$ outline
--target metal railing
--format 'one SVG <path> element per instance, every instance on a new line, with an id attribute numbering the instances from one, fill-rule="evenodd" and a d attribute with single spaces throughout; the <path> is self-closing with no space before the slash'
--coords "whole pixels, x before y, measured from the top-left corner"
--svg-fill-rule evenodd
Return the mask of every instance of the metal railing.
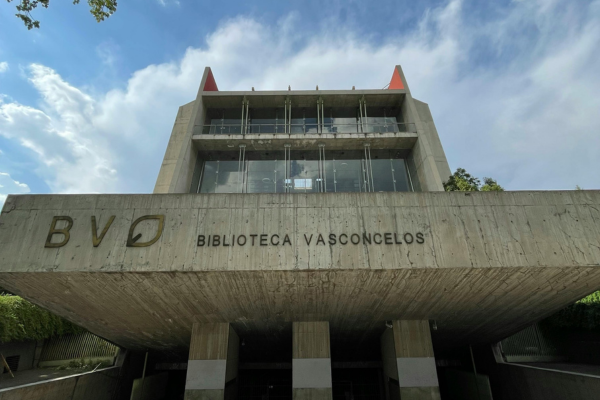
<path id="1" fill-rule="evenodd" d="M 283 124 L 249 124 L 245 125 L 239 124 L 219 124 L 203 125 L 201 134 L 300 134 L 343 133 L 396 133 L 403 132 L 416 133 L 416 127 L 414 123 L 372 124 L 373 123 L 337 124 L 324 124 L 320 130 L 318 124 L 291 124 L 287 126 Z"/>

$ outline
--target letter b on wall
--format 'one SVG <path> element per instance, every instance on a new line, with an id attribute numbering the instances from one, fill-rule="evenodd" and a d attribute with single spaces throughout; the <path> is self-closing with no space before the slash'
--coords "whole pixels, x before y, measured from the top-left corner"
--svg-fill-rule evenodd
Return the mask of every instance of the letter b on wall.
<path id="1" fill-rule="evenodd" d="M 68 243 L 70 236 L 69 232 L 73 225 L 73 219 L 68 216 L 55 216 L 52 221 L 50 229 L 47 237 L 46 242 L 44 247 L 49 248 L 56 248 L 61 247 Z M 52 243 L 52 239 L 55 234 L 63 234 L 63 241 L 56 243 Z M 66 227 L 58 229 L 56 227 L 57 221 L 66 221 L 67 223 Z"/>

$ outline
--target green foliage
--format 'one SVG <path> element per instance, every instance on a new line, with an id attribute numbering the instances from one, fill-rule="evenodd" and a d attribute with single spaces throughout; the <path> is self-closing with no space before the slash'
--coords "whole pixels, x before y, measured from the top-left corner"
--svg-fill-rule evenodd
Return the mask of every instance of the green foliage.
<path id="1" fill-rule="evenodd" d="M 18 12 L 16 16 L 21 19 L 29 30 L 33 28 L 39 28 L 40 23 L 32 17 L 31 12 L 39 6 L 45 8 L 49 7 L 49 0 L 20 0 L 20 2 L 16 7 Z M 90 12 L 95 18 L 97 22 L 100 22 L 111 16 L 116 11 L 117 5 L 117 0 L 88 0 L 88 4 L 90 8 Z M 80 0 L 73 0 L 73 4 L 79 4 Z M 10 4 L 13 0 L 7 0 Z"/>
<path id="2" fill-rule="evenodd" d="M 106 368 L 111 366 L 114 364 L 108 359 L 98 360 L 86 359 L 82 358 L 79 360 L 74 360 L 69 362 L 68 364 L 62 365 L 56 368 L 58 370 L 69 370 L 73 369 L 80 370 L 90 370 Z"/>
<path id="3" fill-rule="evenodd" d="M 0 343 L 30 340 L 42 340 L 47 338 L 69 334 L 83 333 L 85 330 L 29 302 L 18 296 L 6 295 L 0 296 Z"/>
<path id="4" fill-rule="evenodd" d="M 596 330 L 600 329 L 600 291 L 597 291 L 569 306 L 561 310 L 544 320 L 544 323 L 561 328 L 592 330 Z"/>
<path id="5" fill-rule="evenodd" d="M 496 181 L 491 178 L 484 178 L 484 184 L 485 185 L 481 186 L 480 191 L 504 191 L 504 190 Z"/>
<path id="6" fill-rule="evenodd" d="M 491 178 L 484 178 L 484 184 L 482 187 L 480 180 L 466 172 L 466 170 L 462 168 L 458 168 L 454 174 L 450 176 L 448 180 L 444 184 L 445 191 L 502 191 L 504 190 L 496 181 Z"/>

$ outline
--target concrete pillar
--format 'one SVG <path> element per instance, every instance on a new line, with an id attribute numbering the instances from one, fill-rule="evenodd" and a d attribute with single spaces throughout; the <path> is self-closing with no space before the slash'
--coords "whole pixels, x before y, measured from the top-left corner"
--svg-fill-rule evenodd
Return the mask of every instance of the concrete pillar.
<path id="1" fill-rule="evenodd" d="M 440 400 L 439 386 L 428 320 L 395 320 L 391 329 L 386 329 L 381 339 L 381 345 L 383 368 L 386 379 L 386 399 L 391 400 Z"/>
<path id="2" fill-rule="evenodd" d="M 192 330 L 185 391 L 185 400 L 227 400 L 236 398 L 239 351 L 239 338 L 229 323 L 213 323 L 209 324 L 195 323 Z"/>
<path id="3" fill-rule="evenodd" d="M 293 354 L 292 367 L 293 379 L 292 383 L 294 400 L 332 400 L 332 385 L 331 370 L 329 324 L 330 323 L 326 322 L 293 322 Z"/>

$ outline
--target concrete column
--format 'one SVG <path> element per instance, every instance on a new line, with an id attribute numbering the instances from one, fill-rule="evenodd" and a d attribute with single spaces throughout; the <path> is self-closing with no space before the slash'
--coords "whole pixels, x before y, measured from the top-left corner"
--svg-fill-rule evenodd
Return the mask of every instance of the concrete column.
<path id="1" fill-rule="evenodd" d="M 236 398 L 239 351 L 239 338 L 229 323 L 213 323 L 209 324 L 195 323 L 192 330 L 185 391 L 185 400 L 227 400 Z"/>
<path id="2" fill-rule="evenodd" d="M 330 323 L 326 322 L 293 322 L 293 356 L 292 365 L 293 381 L 292 383 L 294 400 L 332 400 L 332 385 L 331 370 L 329 324 Z"/>
<path id="3" fill-rule="evenodd" d="M 382 336 L 381 341 L 382 358 L 384 374 L 386 378 L 386 396 L 388 400 L 440 400 L 439 386 L 428 320 L 395 320 L 392 329 L 387 329 Z"/>

